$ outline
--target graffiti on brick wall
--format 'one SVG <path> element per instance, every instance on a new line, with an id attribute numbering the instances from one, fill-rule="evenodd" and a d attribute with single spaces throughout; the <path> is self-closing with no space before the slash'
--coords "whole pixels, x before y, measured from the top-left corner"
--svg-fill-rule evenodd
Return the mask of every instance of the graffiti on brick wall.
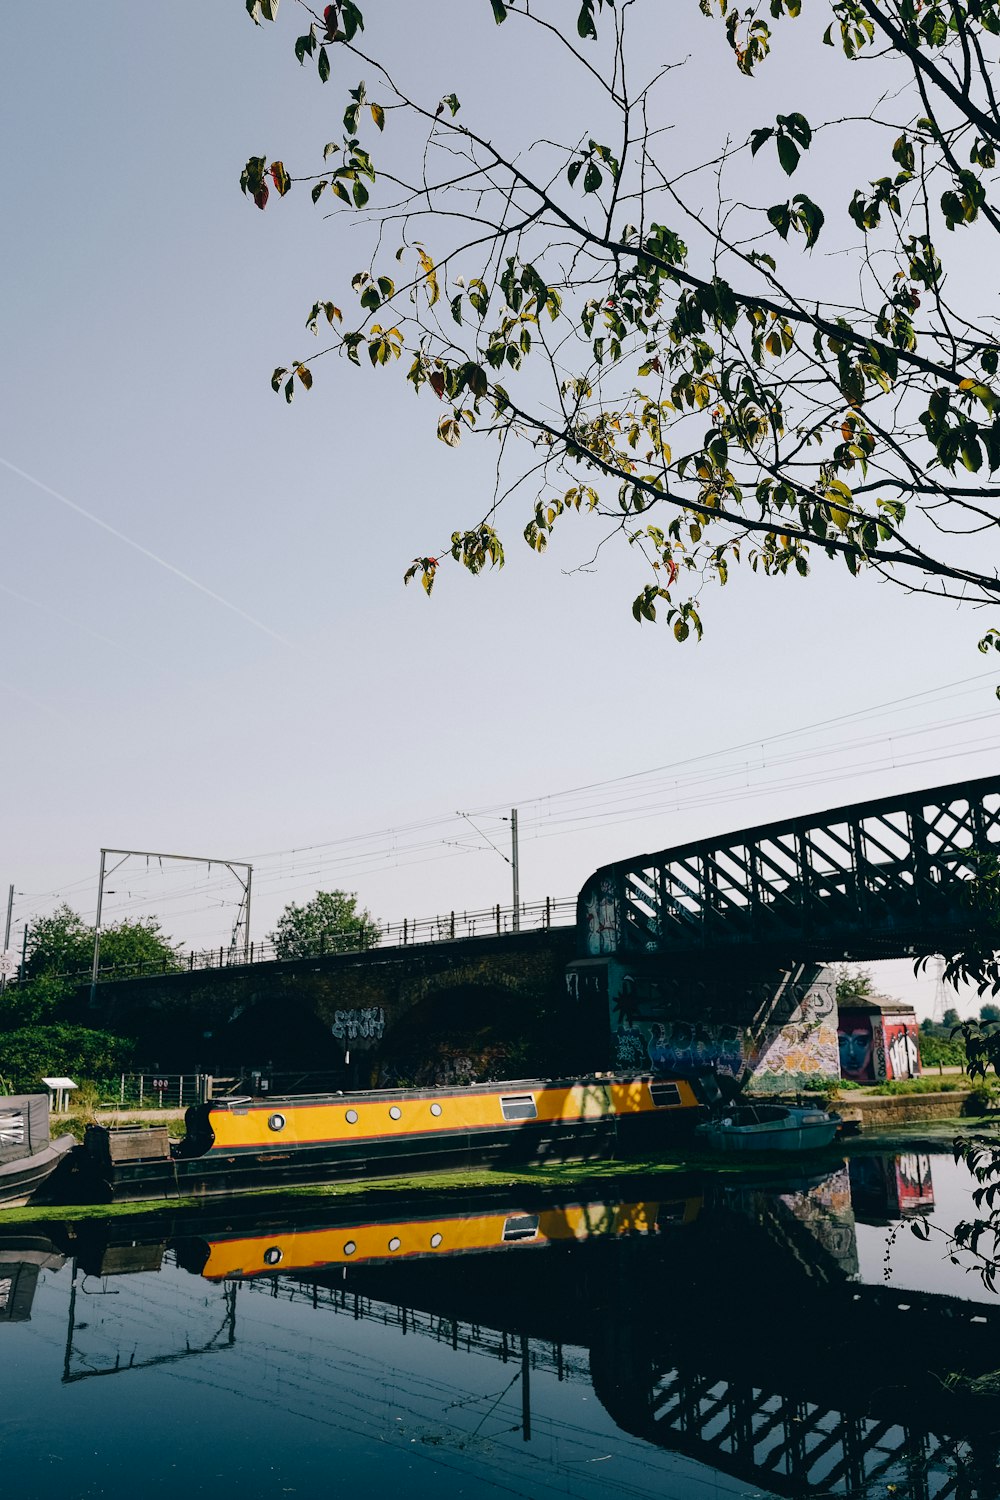
<path id="1" fill-rule="evenodd" d="M 769 1028 L 752 1058 L 753 1089 L 760 1092 L 781 1092 L 801 1087 L 825 1077 L 835 1079 L 839 1071 L 839 1054 L 834 995 L 830 983 L 816 983 L 797 1007 L 789 1021 L 781 1027 Z"/>
<path id="2" fill-rule="evenodd" d="M 385 1028 L 385 1012 L 382 1006 L 369 1007 L 341 1010 L 336 1010 L 331 1028 L 332 1035 L 339 1040 L 350 1042 L 362 1040 L 378 1040 L 382 1038 Z"/>

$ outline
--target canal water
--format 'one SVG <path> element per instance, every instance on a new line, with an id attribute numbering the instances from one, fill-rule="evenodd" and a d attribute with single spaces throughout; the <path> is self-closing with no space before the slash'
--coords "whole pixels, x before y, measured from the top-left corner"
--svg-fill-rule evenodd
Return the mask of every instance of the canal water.
<path id="1" fill-rule="evenodd" d="M 380 1198 L 362 1206 L 314 1196 L 102 1220 L 0 1225 L 0 1484 L 11 1500 L 86 1500 L 90 1497 L 439 1497 L 651 1497 L 890 1496 L 987 1500 L 998 1493 L 1000 1303 L 973 1271 L 951 1261 L 941 1229 L 970 1214 L 971 1176 L 947 1156 L 914 1152 L 860 1157 L 810 1178 L 777 1170 L 765 1185 L 714 1175 L 545 1194 L 521 1187 L 475 1195 Z M 909 1232 L 914 1221 L 933 1226 L 926 1243 Z"/>

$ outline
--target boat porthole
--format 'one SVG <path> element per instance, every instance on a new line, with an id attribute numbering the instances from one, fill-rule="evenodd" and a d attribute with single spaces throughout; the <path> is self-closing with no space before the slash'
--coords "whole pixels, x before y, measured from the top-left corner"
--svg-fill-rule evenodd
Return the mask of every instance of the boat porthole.
<path id="1" fill-rule="evenodd" d="M 270 1116 L 268 1120 L 268 1125 L 271 1130 L 276 1132 L 280 1131 L 285 1127 L 286 1121 L 284 1116 L 278 1112 Z"/>
<path id="2" fill-rule="evenodd" d="M 264 1263 L 270 1266 L 279 1264 L 282 1259 L 282 1250 L 277 1246 L 272 1246 L 265 1251 L 263 1257 Z"/>
<path id="3" fill-rule="evenodd" d="M 438 1103 L 431 1103 L 430 1110 L 431 1114 L 436 1117 L 441 1115 L 442 1111 L 442 1106 Z"/>
<path id="4" fill-rule="evenodd" d="M 389 1110 L 390 1118 L 394 1120 L 399 1120 L 401 1117 L 401 1109 L 397 1106 L 393 1105 Z"/>
<path id="5" fill-rule="evenodd" d="M 439 1233 L 432 1234 L 430 1241 L 430 1247 L 436 1249 L 441 1245 L 443 1236 Z"/>
<path id="6" fill-rule="evenodd" d="M 352 1124 L 357 1123 L 358 1119 L 358 1115 L 357 1111 L 353 1109 L 346 1110 L 346 1116 L 345 1116 L 347 1123 Z"/>
<path id="7" fill-rule="evenodd" d="M 397 1237 L 392 1237 L 387 1244 L 390 1251 L 395 1251 L 399 1249 L 402 1241 Z"/>
<path id="8" fill-rule="evenodd" d="M 348 1240 L 343 1247 L 343 1251 L 345 1255 L 350 1256 L 354 1254 L 356 1249 L 356 1242 Z"/>

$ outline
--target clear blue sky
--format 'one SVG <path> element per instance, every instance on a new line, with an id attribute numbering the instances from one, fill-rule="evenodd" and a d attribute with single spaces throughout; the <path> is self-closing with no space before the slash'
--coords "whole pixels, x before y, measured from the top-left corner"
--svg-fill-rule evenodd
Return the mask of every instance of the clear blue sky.
<path id="1" fill-rule="evenodd" d="M 3 839 L 0 883 L 16 882 L 18 920 L 63 900 L 91 912 L 101 845 L 257 859 L 260 872 L 257 938 L 287 902 L 332 884 L 354 890 L 388 920 L 510 899 L 507 865 L 454 811 L 483 809 L 477 825 L 503 848 L 502 808 L 522 806 L 522 896 L 574 895 L 590 870 L 612 858 L 747 823 L 993 770 L 999 741 L 991 675 L 946 696 L 930 691 L 986 671 L 975 645 L 989 619 L 921 601 L 821 562 L 811 581 L 744 578 L 707 603 L 705 643 L 678 648 L 665 630 L 634 624 L 628 606 L 637 584 L 628 559 L 607 556 L 593 572 L 568 572 L 594 545 L 583 524 L 544 560 L 518 542 L 524 515 L 508 518 L 508 568 L 478 581 L 448 572 L 430 603 L 400 581 L 406 562 L 479 513 L 492 482 L 491 455 L 469 444 L 453 454 L 434 438 L 434 414 L 393 376 L 325 369 L 312 394 L 288 408 L 268 388 L 272 366 L 309 350 L 304 315 L 317 295 L 339 296 L 355 250 L 349 229 L 320 219 L 302 191 L 262 215 L 238 192 L 239 169 L 251 152 L 282 156 L 291 165 L 334 133 L 344 99 L 295 65 L 290 46 L 298 25 L 287 0 L 276 27 L 254 30 L 239 0 L 192 7 L 105 0 L 99 7 L 7 0 L 1 25 L 0 96 L 9 147 L 3 197 L 5 398 L 0 411 Z M 432 89 L 456 88 L 469 118 L 498 129 L 512 112 L 531 133 L 560 120 L 569 83 L 553 75 L 544 105 L 503 57 L 485 3 L 436 7 L 462 25 L 433 32 L 403 0 L 377 6 L 399 64 Z M 141 866 L 114 896 L 110 916 L 157 911 L 176 939 L 201 944 L 225 940 L 232 892 Z M 692 50 L 722 68 L 721 39 L 690 4 L 663 55 Z M 915 702 L 779 742 L 773 736 L 913 695 Z M 728 82 L 737 130 L 753 120 L 756 98 Z M 683 762 L 685 767 L 610 788 L 593 784 Z"/>

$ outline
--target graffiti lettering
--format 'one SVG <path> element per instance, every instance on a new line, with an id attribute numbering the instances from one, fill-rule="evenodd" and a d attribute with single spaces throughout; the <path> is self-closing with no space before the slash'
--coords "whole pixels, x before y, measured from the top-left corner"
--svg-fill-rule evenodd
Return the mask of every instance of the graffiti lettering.
<path id="1" fill-rule="evenodd" d="M 900 1030 L 890 1040 L 888 1046 L 888 1058 L 891 1071 L 889 1076 L 893 1078 L 906 1078 L 916 1076 L 920 1072 L 918 1044 L 908 1030 Z"/>
<path id="2" fill-rule="evenodd" d="M 360 1039 L 382 1039 L 385 1027 L 385 1013 L 383 1007 L 367 1007 L 356 1009 L 335 1011 L 331 1031 L 335 1038 L 345 1041 L 354 1041 Z"/>

